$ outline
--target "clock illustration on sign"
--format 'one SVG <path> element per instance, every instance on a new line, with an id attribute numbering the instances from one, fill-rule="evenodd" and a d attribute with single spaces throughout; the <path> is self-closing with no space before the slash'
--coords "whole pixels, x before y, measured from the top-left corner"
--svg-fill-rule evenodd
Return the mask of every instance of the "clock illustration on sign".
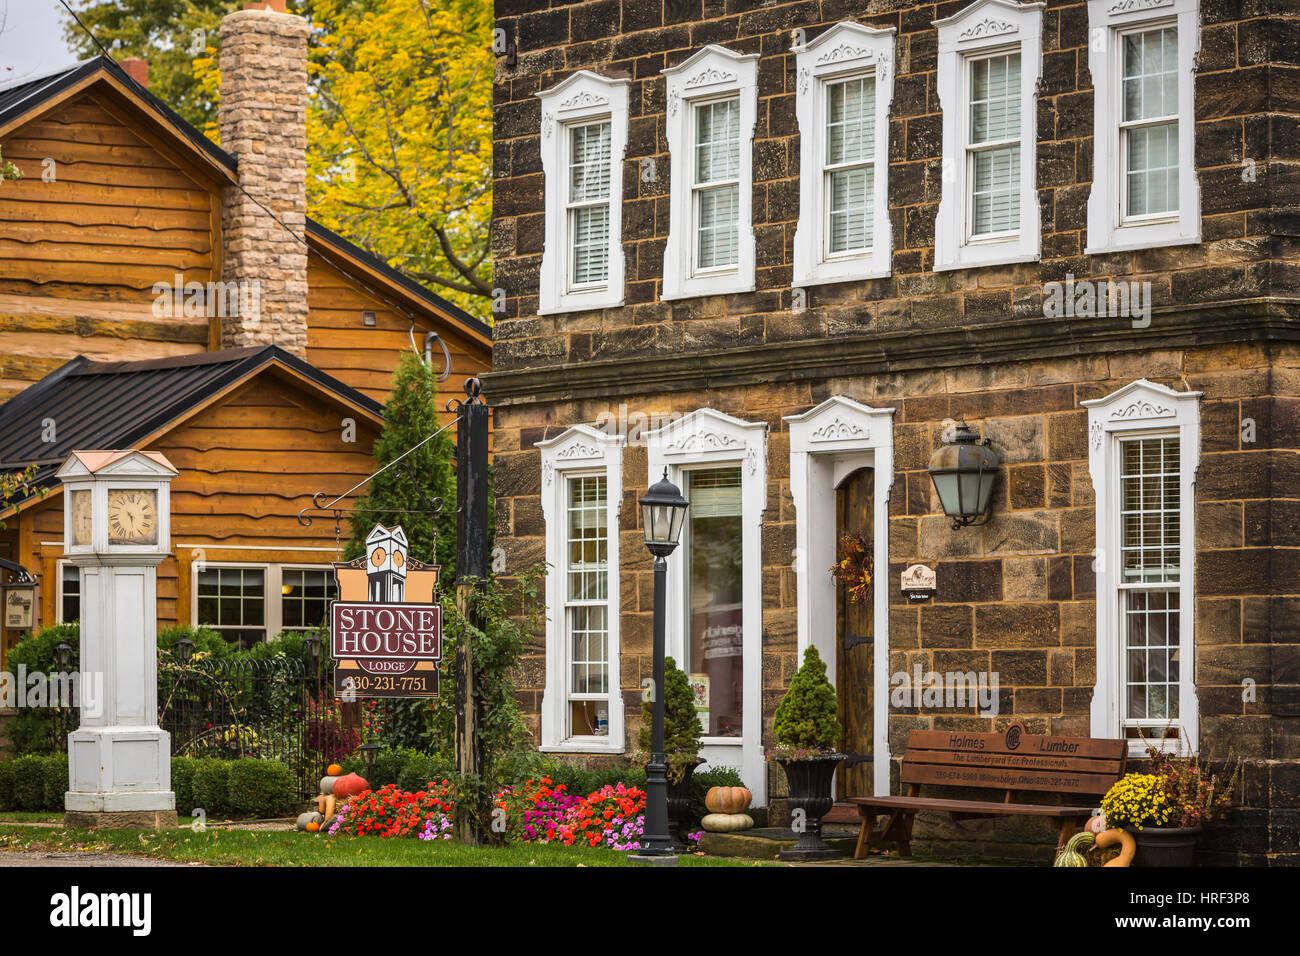
<path id="1" fill-rule="evenodd" d="M 387 556 L 385 550 L 382 548 L 375 548 L 371 554 L 371 562 L 376 568 L 383 564 Z"/>
<path id="2" fill-rule="evenodd" d="M 109 489 L 107 501 L 108 536 L 109 544 L 146 545 L 157 543 L 158 521 L 156 491 L 149 489 Z"/>
<path id="3" fill-rule="evenodd" d="M 92 533 L 91 491 L 82 489 L 73 491 L 71 496 L 72 528 L 73 545 L 87 545 L 91 543 Z"/>

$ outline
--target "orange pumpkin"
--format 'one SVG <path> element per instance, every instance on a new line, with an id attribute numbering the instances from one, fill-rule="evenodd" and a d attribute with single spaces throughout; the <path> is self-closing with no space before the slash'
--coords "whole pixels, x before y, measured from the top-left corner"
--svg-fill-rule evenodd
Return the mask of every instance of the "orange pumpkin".
<path id="1" fill-rule="evenodd" d="M 342 798 L 351 798 L 371 789 L 367 781 L 354 772 L 338 778 L 334 784 L 333 795 Z"/>
<path id="2" fill-rule="evenodd" d="M 336 763 L 332 763 L 326 768 L 326 776 L 337 776 L 342 775 L 342 767 Z"/>
<path id="3" fill-rule="evenodd" d="M 705 801 L 707 809 L 713 813 L 722 814 L 739 814 L 744 812 L 748 807 L 752 798 L 751 792 L 743 786 L 711 787 L 707 793 Z"/>
<path id="4" fill-rule="evenodd" d="M 305 829 L 308 832 L 318 832 L 320 829 L 320 824 L 314 821 L 306 824 Z"/>

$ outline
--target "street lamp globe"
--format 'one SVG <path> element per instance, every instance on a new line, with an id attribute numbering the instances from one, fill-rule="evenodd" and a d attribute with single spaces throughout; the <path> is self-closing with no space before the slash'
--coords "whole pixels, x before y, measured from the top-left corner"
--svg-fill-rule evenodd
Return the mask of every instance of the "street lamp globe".
<path id="1" fill-rule="evenodd" d="M 988 520 L 992 491 L 999 468 L 998 456 L 989 448 L 989 440 L 980 438 L 963 420 L 956 425 L 952 435 L 932 456 L 928 469 L 945 514 L 950 517 L 954 528 L 983 523 Z"/>
<path id="2" fill-rule="evenodd" d="M 688 503 L 677 486 L 670 481 L 665 467 L 662 479 L 652 485 L 640 500 L 646 546 L 654 556 L 665 557 L 673 552 L 678 545 Z"/>

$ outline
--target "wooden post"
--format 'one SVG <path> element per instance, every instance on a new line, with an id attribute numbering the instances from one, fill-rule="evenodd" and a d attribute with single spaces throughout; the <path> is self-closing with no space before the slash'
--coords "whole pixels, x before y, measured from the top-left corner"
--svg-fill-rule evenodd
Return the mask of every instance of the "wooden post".
<path id="1" fill-rule="evenodd" d="M 459 405 L 457 428 L 457 601 L 459 609 L 474 626 L 482 625 L 470 607 L 467 579 L 474 579 L 475 586 L 481 589 L 488 573 L 488 408 L 477 399 L 479 387 L 477 378 L 466 381 L 467 400 Z M 458 773 L 481 781 L 484 769 L 483 750 L 478 731 L 481 705 L 474 680 L 475 670 L 471 644 L 467 639 L 457 649 L 456 680 L 456 721 L 455 754 Z M 474 806 L 474 812 L 459 815 L 458 837 L 464 844 L 481 843 L 479 822 L 484 806 Z"/>

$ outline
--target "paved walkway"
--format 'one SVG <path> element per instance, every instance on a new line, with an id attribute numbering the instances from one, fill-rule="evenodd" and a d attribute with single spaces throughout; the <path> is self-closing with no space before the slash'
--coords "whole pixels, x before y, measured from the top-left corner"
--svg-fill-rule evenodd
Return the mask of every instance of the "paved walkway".
<path id="1" fill-rule="evenodd" d="M 197 863 L 186 863 L 160 859 L 117 854 L 58 852 L 23 852 L 4 850 L 0 852 L 0 867 L 179 867 L 204 865 Z"/>

